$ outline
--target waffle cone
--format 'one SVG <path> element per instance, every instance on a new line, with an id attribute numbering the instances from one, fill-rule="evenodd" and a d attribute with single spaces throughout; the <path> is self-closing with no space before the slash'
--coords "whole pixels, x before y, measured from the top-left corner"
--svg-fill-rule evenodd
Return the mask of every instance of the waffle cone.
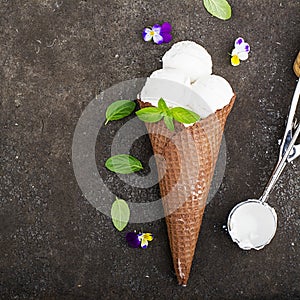
<path id="1" fill-rule="evenodd" d="M 167 226 L 170 246 L 172 254 L 174 267 L 179 285 L 186 285 L 188 280 L 200 229 L 203 215 L 218 155 L 224 129 L 227 117 L 231 110 L 235 100 L 235 95 L 228 105 L 196 123 L 192 126 L 186 127 L 179 123 L 175 122 L 175 130 L 172 132 L 168 130 L 163 121 L 155 123 L 146 123 L 156 161 L 160 181 L 159 183 Z M 143 102 L 139 100 L 140 108 L 151 106 L 151 104 Z"/>

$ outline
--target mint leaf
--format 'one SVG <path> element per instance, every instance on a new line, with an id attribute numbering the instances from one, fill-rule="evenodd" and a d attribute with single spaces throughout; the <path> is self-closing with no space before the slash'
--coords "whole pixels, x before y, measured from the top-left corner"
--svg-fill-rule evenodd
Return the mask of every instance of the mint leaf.
<path id="1" fill-rule="evenodd" d="M 125 228 L 128 223 L 130 215 L 130 210 L 127 203 L 123 200 L 116 197 L 116 199 L 112 205 L 111 210 L 111 215 L 113 224 L 117 230 L 121 231 Z"/>
<path id="2" fill-rule="evenodd" d="M 111 157 L 106 161 L 105 166 L 108 169 L 113 172 L 123 174 L 128 174 L 133 173 L 142 169 L 143 169 L 143 167 L 140 161 L 134 157 L 130 155 L 124 154 L 119 154 L 121 155 L 116 155 Z"/>
<path id="3" fill-rule="evenodd" d="M 203 4 L 207 11 L 214 16 L 218 18 L 223 20 L 227 20 L 231 18 L 231 7 L 227 1 L 225 0 L 203 0 Z"/>
<path id="4" fill-rule="evenodd" d="M 166 126 L 170 131 L 174 131 L 175 128 L 174 127 L 173 117 L 169 116 L 165 116 L 164 118 L 164 122 Z"/>
<path id="5" fill-rule="evenodd" d="M 151 123 L 160 121 L 163 117 L 162 113 L 160 109 L 156 107 L 147 107 L 137 111 L 136 114 L 140 120 Z"/>
<path id="6" fill-rule="evenodd" d="M 159 102 L 158 100 L 158 107 L 164 115 L 168 115 L 168 114 L 170 110 L 166 104 L 166 103 L 163 98 L 160 98 Z"/>
<path id="7" fill-rule="evenodd" d="M 119 100 L 109 105 L 106 111 L 106 119 L 105 126 L 109 121 L 114 120 L 118 120 L 123 118 L 131 114 L 135 108 L 136 105 L 135 102 L 134 102 L 130 100 Z"/>
<path id="8" fill-rule="evenodd" d="M 200 116 L 197 114 L 191 111 L 181 107 L 175 107 L 170 110 L 172 115 L 175 120 L 181 123 L 188 124 L 194 123 L 200 119 Z"/>

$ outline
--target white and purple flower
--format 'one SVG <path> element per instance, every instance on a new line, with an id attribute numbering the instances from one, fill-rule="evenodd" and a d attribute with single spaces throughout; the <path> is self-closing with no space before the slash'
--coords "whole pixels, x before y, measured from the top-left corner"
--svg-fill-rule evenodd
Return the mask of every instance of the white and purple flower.
<path id="1" fill-rule="evenodd" d="M 243 61 L 248 59 L 248 53 L 250 52 L 250 48 L 249 44 L 245 42 L 243 38 L 240 37 L 236 39 L 234 45 L 234 49 L 232 50 L 231 57 L 231 64 L 234 66 L 238 66 L 240 63 L 240 61 Z"/>
<path id="2" fill-rule="evenodd" d="M 153 27 L 144 29 L 142 34 L 144 41 L 146 41 L 147 42 L 152 40 L 153 38 L 154 43 L 159 44 L 165 43 L 169 43 L 172 39 L 172 37 L 171 33 L 172 27 L 170 23 L 166 22 L 160 26 L 159 24 L 155 24 Z"/>

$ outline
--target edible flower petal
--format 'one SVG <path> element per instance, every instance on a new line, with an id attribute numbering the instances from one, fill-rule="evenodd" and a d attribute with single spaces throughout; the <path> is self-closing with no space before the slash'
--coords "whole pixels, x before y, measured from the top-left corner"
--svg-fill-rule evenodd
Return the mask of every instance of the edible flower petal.
<path id="1" fill-rule="evenodd" d="M 153 39 L 154 43 L 159 44 L 163 43 L 163 37 L 159 34 L 155 34 L 153 37 Z"/>
<path id="2" fill-rule="evenodd" d="M 172 39 L 171 30 L 172 32 L 172 27 L 170 23 L 166 22 L 164 22 L 161 26 L 161 31 L 160 33 L 163 38 L 163 43 L 169 43 Z"/>
<path id="3" fill-rule="evenodd" d="M 231 57 L 231 64 L 234 66 L 238 66 L 240 63 L 240 61 L 243 61 L 248 59 L 248 53 L 250 52 L 250 48 L 249 44 L 245 42 L 243 38 L 240 37 L 235 40 L 234 47 L 236 47 L 232 50 Z"/>
<path id="4" fill-rule="evenodd" d="M 172 35 L 171 34 L 166 32 L 162 32 L 161 35 L 163 38 L 163 43 L 169 43 L 172 39 Z"/>
<path id="5" fill-rule="evenodd" d="M 172 27 L 170 23 L 166 22 L 164 22 L 161 26 L 161 32 L 170 33 L 172 31 Z"/>
<path id="6" fill-rule="evenodd" d="M 152 35 L 151 30 L 150 28 L 146 28 L 142 31 L 144 32 L 142 33 L 144 41 L 150 41 L 152 39 L 153 33 Z"/>
<path id="7" fill-rule="evenodd" d="M 248 59 L 248 53 L 246 52 L 239 52 L 238 55 L 239 59 L 243 61 Z"/>
<path id="8" fill-rule="evenodd" d="M 156 34 L 160 34 L 161 30 L 161 26 L 158 24 L 154 24 L 156 25 L 153 25 L 152 29 Z"/>
<path id="9" fill-rule="evenodd" d="M 235 49 L 236 48 L 242 44 L 244 43 L 244 39 L 240 37 L 236 39 L 234 45 L 235 45 Z"/>
<path id="10" fill-rule="evenodd" d="M 141 243 L 141 247 L 144 249 L 147 248 L 148 244 L 148 242 L 153 240 L 153 237 L 151 233 L 142 233 L 144 234 L 139 234 L 138 239 L 139 239 Z"/>
<path id="11" fill-rule="evenodd" d="M 128 232 L 126 235 L 126 240 L 127 242 L 129 247 L 136 248 L 140 247 L 141 243 L 139 239 L 138 234 L 134 232 Z"/>
<path id="12" fill-rule="evenodd" d="M 232 55 L 231 60 L 231 64 L 234 66 L 238 66 L 240 64 L 240 60 L 238 56 L 239 55 Z"/>

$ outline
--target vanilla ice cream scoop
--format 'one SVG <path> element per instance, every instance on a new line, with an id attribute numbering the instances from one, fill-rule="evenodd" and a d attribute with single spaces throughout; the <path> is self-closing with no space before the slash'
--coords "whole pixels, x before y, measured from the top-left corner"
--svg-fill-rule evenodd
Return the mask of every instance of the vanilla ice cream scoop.
<path id="1" fill-rule="evenodd" d="M 191 83 L 202 77 L 209 76 L 212 72 L 212 60 L 210 55 L 205 48 L 194 42 L 190 41 L 182 41 L 173 45 L 170 50 L 166 52 L 162 59 L 164 69 L 171 68 L 179 70 L 191 79 Z"/>
<path id="2" fill-rule="evenodd" d="M 172 103 L 178 101 L 183 106 L 187 104 L 187 99 L 190 98 L 191 89 L 190 78 L 178 70 L 174 69 L 160 69 L 153 72 L 147 80 L 141 92 L 140 97 L 142 101 L 151 103 L 153 106 L 157 106 L 159 99 L 162 98 L 170 105 Z M 173 106 L 180 106 L 180 104 L 173 104 Z M 196 96 L 198 95 L 194 93 Z"/>
<path id="3" fill-rule="evenodd" d="M 176 69 L 167 68 L 165 69 L 160 69 L 153 72 L 150 76 L 150 78 L 164 79 L 173 81 L 189 86 L 191 85 L 191 81 L 190 77 Z"/>
<path id="4" fill-rule="evenodd" d="M 193 83 L 192 86 L 193 91 L 197 93 L 210 107 L 212 112 L 214 112 L 218 109 L 222 109 L 225 105 L 229 104 L 230 101 L 234 95 L 234 93 L 229 83 L 223 77 L 216 75 L 210 75 L 205 78 L 202 78 Z"/>
<path id="5" fill-rule="evenodd" d="M 158 70 L 151 75 L 150 78 L 147 78 L 146 82 L 141 92 L 140 96 L 137 97 L 143 101 L 143 102 L 147 102 L 154 106 L 158 107 L 158 102 L 160 98 L 163 98 L 168 106 L 169 108 L 176 107 L 182 107 L 193 111 L 203 117 L 211 114 L 211 109 L 203 99 L 195 92 L 191 88 L 190 82 L 186 81 L 186 77 L 179 73 L 178 76 L 173 74 L 175 77 L 164 76 L 168 73 L 163 70 Z"/>
<path id="6" fill-rule="evenodd" d="M 255 199 L 250 200 L 246 201 L 239 204 L 232 210 L 228 219 L 228 229 L 231 236 L 232 240 L 238 244 L 241 249 L 248 250 L 253 249 L 260 250 L 271 241 L 275 234 L 277 226 L 277 216 L 275 210 L 267 204 Z"/>

